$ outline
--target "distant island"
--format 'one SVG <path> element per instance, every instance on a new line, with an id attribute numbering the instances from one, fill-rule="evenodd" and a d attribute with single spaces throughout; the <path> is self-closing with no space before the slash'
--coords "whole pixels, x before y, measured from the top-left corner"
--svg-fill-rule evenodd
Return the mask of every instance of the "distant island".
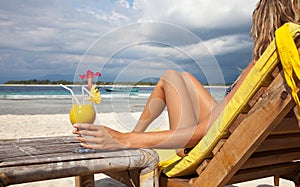
<path id="1" fill-rule="evenodd" d="M 80 81 L 76 82 L 63 80 L 53 81 L 46 79 L 48 80 L 43 80 L 32 79 L 28 80 L 10 80 L 2 84 L 8 84 L 27 85 L 61 85 L 59 84 L 68 85 L 87 85 L 87 81 Z M 110 82 L 98 81 L 94 83 L 97 85 L 147 85 L 152 86 L 156 85 L 157 82 Z"/>

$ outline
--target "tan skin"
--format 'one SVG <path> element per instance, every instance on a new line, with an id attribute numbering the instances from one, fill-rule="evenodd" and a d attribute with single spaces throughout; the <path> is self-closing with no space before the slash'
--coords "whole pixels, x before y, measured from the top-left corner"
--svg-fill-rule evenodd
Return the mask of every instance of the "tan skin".
<path id="1" fill-rule="evenodd" d="M 101 150 L 112 150 L 136 148 L 162 148 L 177 149 L 194 147 L 206 133 L 209 128 L 224 108 L 227 102 L 230 100 L 253 66 L 255 62 L 251 62 L 242 74 L 237 84 L 230 93 L 226 96 L 222 102 L 218 103 L 215 100 L 203 86 L 189 73 L 180 73 L 173 71 L 167 71 L 162 77 L 154 89 L 135 128 L 132 132 L 123 133 L 101 125 L 85 124 L 75 124 L 73 134 L 80 135 L 75 138 L 82 142 L 83 147 Z M 155 132 L 143 132 L 149 125 L 163 110 L 166 105 L 168 110 L 170 130 Z M 183 155 L 181 151 L 178 155 Z"/>

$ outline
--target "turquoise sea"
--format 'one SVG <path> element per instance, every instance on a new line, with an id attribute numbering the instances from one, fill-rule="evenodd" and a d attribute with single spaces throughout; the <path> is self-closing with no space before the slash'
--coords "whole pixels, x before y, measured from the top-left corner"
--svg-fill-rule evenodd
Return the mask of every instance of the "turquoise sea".
<path id="1" fill-rule="evenodd" d="M 68 113 L 72 104 L 72 96 L 69 91 L 60 86 L 46 85 L 30 86 L 32 85 L 0 85 L 0 115 L 13 114 L 49 114 Z M 153 86 L 143 86 L 137 87 L 139 92 L 107 92 L 105 88 L 109 86 L 102 86 L 100 89 L 102 101 L 99 105 L 96 105 L 97 112 L 137 112 L 142 111 L 143 107 L 145 104 L 153 89 Z M 226 87 L 220 86 L 209 86 L 205 88 L 219 101 L 224 97 Z M 81 86 L 69 86 L 74 92 L 77 97 L 80 99 L 82 92 Z"/>

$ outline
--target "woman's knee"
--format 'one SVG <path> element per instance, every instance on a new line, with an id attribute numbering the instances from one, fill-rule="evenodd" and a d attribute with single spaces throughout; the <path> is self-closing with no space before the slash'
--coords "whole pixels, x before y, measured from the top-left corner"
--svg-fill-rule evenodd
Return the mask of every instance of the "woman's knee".
<path id="1" fill-rule="evenodd" d="M 162 79 L 169 82 L 169 81 L 176 80 L 179 78 L 181 78 L 181 74 L 178 72 L 174 70 L 169 70 L 165 71 L 165 72 L 162 77 Z"/>
<path id="2" fill-rule="evenodd" d="M 181 76 L 184 77 L 190 77 L 188 78 L 194 77 L 191 73 L 187 72 L 181 72 Z"/>
<path id="3" fill-rule="evenodd" d="M 193 77 L 193 75 L 191 73 L 187 72 L 179 72 L 175 70 L 166 70 L 164 74 L 163 73 L 163 77 L 168 77 L 172 78 L 177 77 L 182 77 L 186 76 L 189 77 Z"/>
<path id="4" fill-rule="evenodd" d="M 165 83 L 166 82 L 170 82 L 170 80 L 172 80 L 175 76 L 179 76 L 177 74 L 179 73 L 174 70 L 166 70 L 162 76 L 161 76 L 159 81 L 158 82 L 156 86 L 159 87 L 164 87 Z"/>

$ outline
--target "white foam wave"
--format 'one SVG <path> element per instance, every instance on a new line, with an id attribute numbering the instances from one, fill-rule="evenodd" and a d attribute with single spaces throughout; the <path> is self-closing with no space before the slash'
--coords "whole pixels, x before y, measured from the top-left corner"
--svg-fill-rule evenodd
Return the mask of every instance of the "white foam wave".
<path id="1" fill-rule="evenodd" d="M 71 99 L 71 95 L 0 95 L 0 99 L 5 100 L 31 100 L 38 99 L 36 100 L 41 99 Z"/>
<path id="2" fill-rule="evenodd" d="M 31 100 L 48 99 L 70 99 L 73 97 L 70 95 L 0 95 L 0 100 Z M 148 98 L 150 94 L 145 94 L 141 93 L 143 94 L 102 94 L 101 97 L 104 98 L 119 98 L 121 99 L 126 98 Z M 81 95 L 77 95 L 78 98 L 82 96 Z"/>

